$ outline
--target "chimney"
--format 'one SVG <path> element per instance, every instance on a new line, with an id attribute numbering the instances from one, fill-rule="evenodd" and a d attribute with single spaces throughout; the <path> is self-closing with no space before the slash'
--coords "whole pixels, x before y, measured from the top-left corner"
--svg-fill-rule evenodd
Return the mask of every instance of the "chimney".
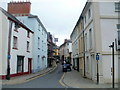
<path id="1" fill-rule="evenodd" d="M 30 14 L 31 4 L 29 1 L 23 2 L 25 1 L 19 1 L 21 2 L 17 1 L 19 2 L 11 1 L 13 2 L 8 3 L 8 12 L 16 16 L 28 16 Z"/>
<path id="2" fill-rule="evenodd" d="M 67 41 L 67 39 L 64 39 L 65 44 Z"/>

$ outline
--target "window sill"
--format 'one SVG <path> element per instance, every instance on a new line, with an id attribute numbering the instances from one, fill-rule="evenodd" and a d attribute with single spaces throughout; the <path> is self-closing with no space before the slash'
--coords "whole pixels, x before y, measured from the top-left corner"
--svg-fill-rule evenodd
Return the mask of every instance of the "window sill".
<path id="1" fill-rule="evenodd" d="M 18 33 L 18 30 L 14 30 L 14 31 Z"/>
<path id="2" fill-rule="evenodd" d="M 29 53 L 30 53 L 30 51 L 26 51 Z"/>
<path id="3" fill-rule="evenodd" d="M 93 49 L 91 48 L 88 50 L 91 51 Z"/>
<path id="4" fill-rule="evenodd" d="M 30 36 L 26 36 L 29 38 L 30 38 Z"/>
<path id="5" fill-rule="evenodd" d="M 12 49 L 18 50 L 18 48 L 14 48 Z"/>
<path id="6" fill-rule="evenodd" d="M 115 10 L 115 12 L 120 12 L 120 10 Z"/>

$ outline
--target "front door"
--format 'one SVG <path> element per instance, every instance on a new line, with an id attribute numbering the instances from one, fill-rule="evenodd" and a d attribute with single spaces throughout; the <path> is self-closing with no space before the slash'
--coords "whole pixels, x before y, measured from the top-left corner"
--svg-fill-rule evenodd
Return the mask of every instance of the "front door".
<path id="1" fill-rule="evenodd" d="M 28 72 L 31 73 L 32 73 L 32 58 L 28 58 Z"/>
<path id="2" fill-rule="evenodd" d="M 77 70 L 79 73 L 79 58 L 77 58 Z"/>

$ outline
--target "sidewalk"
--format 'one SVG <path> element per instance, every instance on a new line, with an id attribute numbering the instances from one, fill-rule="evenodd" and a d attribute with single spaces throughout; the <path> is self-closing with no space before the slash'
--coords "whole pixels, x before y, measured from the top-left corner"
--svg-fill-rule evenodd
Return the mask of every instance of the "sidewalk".
<path id="1" fill-rule="evenodd" d="M 22 83 L 27 82 L 36 78 L 44 75 L 54 70 L 57 66 L 54 66 L 50 68 L 47 68 L 39 72 L 26 75 L 19 76 L 15 77 L 13 77 L 9 80 L 2 80 L 2 85 L 11 85 L 18 84 Z"/>
<path id="2" fill-rule="evenodd" d="M 63 83 L 69 87 L 76 88 L 112 88 L 112 84 L 98 84 L 98 85 L 94 82 L 91 80 L 87 78 L 83 78 L 80 74 L 80 73 L 74 70 L 70 71 L 72 72 L 66 72 L 62 81 Z M 118 87 L 116 84 L 115 87 Z"/>

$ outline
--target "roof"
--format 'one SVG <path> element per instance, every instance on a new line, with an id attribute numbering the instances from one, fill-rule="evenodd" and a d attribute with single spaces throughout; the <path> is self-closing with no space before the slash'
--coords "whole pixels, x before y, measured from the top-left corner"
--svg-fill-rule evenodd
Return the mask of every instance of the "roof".
<path id="1" fill-rule="evenodd" d="M 28 18 L 36 18 L 37 20 L 42 26 L 43 27 L 45 32 L 47 33 L 47 30 L 46 29 L 40 20 L 37 15 L 35 15 L 29 14 Z"/>
<path id="2" fill-rule="evenodd" d="M 72 43 L 72 41 L 68 39 L 67 38 L 66 42 L 64 42 L 61 46 L 60 44 L 59 49 L 67 43 Z"/>
<path id="3" fill-rule="evenodd" d="M 72 32 L 70 36 L 71 38 L 72 35 L 75 30 L 75 29 L 79 23 L 82 18 L 83 20 L 83 16 L 86 11 L 86 8 L 91 4 L 90 0 L 88 0 L 85 5 L 79 18 Z"/>
<path id="4" fill-rule="evenodd" d="M 19 25 L 27 30 L 31 31 L 29 32 L 35 33 L 27 27 L 22 23 L 15 17 L 13 15 L 6 11 L 2 8 L 0 6 L 0 11 L 2 11 L 8 18 L 9 19 L 13 21 Z"/>

